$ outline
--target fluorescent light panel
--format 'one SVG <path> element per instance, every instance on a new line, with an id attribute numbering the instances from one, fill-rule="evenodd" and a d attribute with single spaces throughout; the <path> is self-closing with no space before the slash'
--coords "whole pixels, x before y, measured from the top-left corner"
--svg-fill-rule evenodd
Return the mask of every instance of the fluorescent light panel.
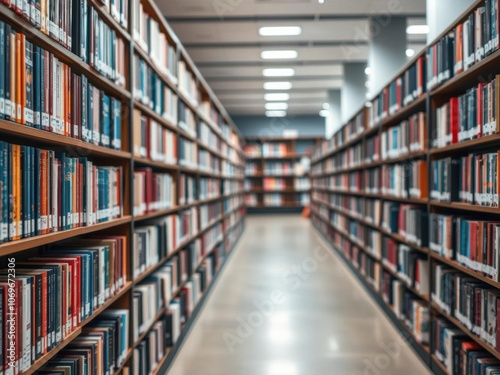
<path id="1" fill-rule="evenodd" d="M 264 95 L 264 99 L 267 101 L 286 101 L 290 99 L 290 94 L 286 93 L 269 93 Z"/>
<path id="2" fill-rule="evenodd" d="M 290 90 L 292 87 L 292 83 L 290 82 L 265 82 L 263 86 L 265 90 Z"/>
<path id="3" fill-rule="evenodd" d="M 409 25 L 406 30 L 407 34 L 428 34 L 429 32 L 429 26 L 427 25 Z"/>
<path id="4" fill-rule="evenodd" d="M 265 113 L 266 117 L 285 117 L 287 113 L 286 111 L 266 111 Z"/>
<path id="5" fill-rule="evenodd" d="M 259 30 L 259 34 L 262 36 L 294 36 L 301 35 L 302 33 L 302 28 L 298 26 L 273 26 L 269 27 L 261 27 Z"/>
<path id="6" fill-rule="evenodd" d="M 319 113 L 321 117 L 328 117 L 329 115 L 329 111 L 327 110 L 321 110 Z"/>
<path id="7" fill-rule="evenodd" d="M 287 77 L 294 76 L 296 71 L 292 68 L 266 68 L 268 69 L 263 69 L 263 76 L 268 77 Z"/>
<path id="8" fill-rule="evenodd" d="M 265 104 L 265 109 L 268 110 L 287 110 L 288 108 L 288 104 L 284 102 L 271 102 Z"/>
<path id="9" fill-rule="evenodd" d="M 262 51 L 261 54 L 261 58 L 264 59 L 294 59 L 298 57 L 298 52 L 294 50 L 270 50 L 268 51 Z"/>

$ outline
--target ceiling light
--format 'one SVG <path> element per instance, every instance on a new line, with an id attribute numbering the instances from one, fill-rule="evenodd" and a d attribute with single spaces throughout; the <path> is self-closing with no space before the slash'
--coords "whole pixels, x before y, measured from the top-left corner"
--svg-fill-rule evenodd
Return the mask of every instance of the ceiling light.
<path id="1" fill-rule="evenodd" d="M 264 95 L 264 99 L 267 101 L 286 101 L 290 99 L 290 94 L 284 93 L 269 93 Z"/>
<path id="2" fill-rule="evenodd" d="M 266 111 L 265 113 L 266 117 L 286 117 L 286 111 Z"/>
<path id="3" fill-rule="evenodd" d="M 266 68 L 268 69 L 263 69 L 263 76 L 268 77 L 285 77 L 294 76 L 296 71 L 292 68 Z"/>
<path id="4" fill-rule="evenodd" d="M 406 56 L 409 57 L 413 57 L 415 54 L 415 50 L 410 48 L 409 47 L 406 51 Z"/>
<path id="5" fill-rule="evenodd" d="M 302 33 L 302 28 L 298 26 L 275 26 L 271 27 L 261 27 L 259 30 L 259 34 L 262 36 L 294 36 L 301 35 Z"/>
<path id="6" fill-rule="evenodd" d="M 372 68 L 370 67 L 366 67 L 365 69 L 365 73 L 366 75 L 370 75 L 372 72 Z"/>
<path id="7" fill-rule="evenodd" d="M 429 32 L 429 26 L 427 25 L 409 25 L 406 30 L 407 34 L 428 34 Z"/>
<path id="8" fill-rule="evenodd" d="M 371 95 L 368 91 L 365 96 L 367 100 L 368 99 L 371 99 Z"/>
<path id="9" fill-rule="evenodd" d="M 329 115 L 329 111 L 327 110 L 321 110 L 319 113 L 320 116 L 323 117 L 328 117 Z"/>
<path id="10" fill-rule="evenodd" d="M 265 109 L 268 110 L 287 110 L 288 108 L 288 104 L 284 102 L 272 102 L 270 103 L 266 103 L 265 105 Z"/>
<path id="11" fill-rule="evenodd" d="M 264 87 L 265 90 L 288 90 L 292 88 L 292 83 L 290 82 L 265 82 L 263 87 Z"/>
<path id="12" fill-rule="evenodd" d="M 372 103 L 370 101 L 366 101 L 365 103 L 365 107 L 370 108 L 372 107 Z"/>
<path id="13" fill-rule="evenodd" d="M 323 103 L 322 107 L 324 110 L 328 110 L 330 107 L 329 103 Z"/>
<path id="14" fill-rule="evenodd" d="M 319 3 L 322 4 L 324 3 L 324 0 L 318 0 Z"/>
<path id="15" fill-rule="evenodd" d="M 264 59 L 294 59 L 298 57 L 298 52 L 294 50 L 270 50 L 268 51 L 262 51 L 261 54 L 261 58 Z"/>

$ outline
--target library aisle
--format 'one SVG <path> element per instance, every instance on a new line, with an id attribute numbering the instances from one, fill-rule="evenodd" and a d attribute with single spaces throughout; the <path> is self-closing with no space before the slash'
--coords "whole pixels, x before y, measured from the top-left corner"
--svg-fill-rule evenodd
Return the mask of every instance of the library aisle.
<path id="1" fill-rule="evenodd" d="M 246 220 L 246 229 L 240 242 L 225 268 L 168 373 L 175 375 L 328 375 L 332 374 L 353 375 L 389 375 L 393 374 L 420 375 L 429 373 L 427 369 L 372 300 L 339 257 L 323 245 L 321 239 L 308 220 L 297 216 L 249 216 Z"/>

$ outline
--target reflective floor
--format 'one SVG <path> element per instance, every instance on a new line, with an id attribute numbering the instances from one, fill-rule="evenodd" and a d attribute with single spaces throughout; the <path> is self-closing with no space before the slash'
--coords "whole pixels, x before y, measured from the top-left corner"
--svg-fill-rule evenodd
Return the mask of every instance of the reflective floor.
<path id="1" fill-rule="evenodd" d="M 231 257 L 168 373 L 178 375 L 391 375 L 417 375 L 430 373 L 412 350 L 403 340 L 389 321 L 338 257 L 326 248 L 309 221 L 298 216 L 247 216 L 245 232 Z"/>

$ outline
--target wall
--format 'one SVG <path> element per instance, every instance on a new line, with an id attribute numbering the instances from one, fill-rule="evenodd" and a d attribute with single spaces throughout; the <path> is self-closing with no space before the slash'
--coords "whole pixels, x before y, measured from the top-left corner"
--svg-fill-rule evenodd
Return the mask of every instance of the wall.
<path id="1" fill-rule="evenodd" d="M 301 136 L 302 135 L 325 136 L 325 118 L 321 117 L 318 115 L 290 115 L 284 118 L 268 118 L 264 116 L 232 116 L 233 121 L 241 132 L 243 136 L 281 136 L 284 130 L 297 130 Z"/>
<path id="2" fill-rule="evenodd" d="M 442 32 L 462 13 L 475 1 L 473 0 L 427 0 L 427 23 L 429 26 L 429 33 L 427 36 L 427 42 L 430 43 Z"/>

